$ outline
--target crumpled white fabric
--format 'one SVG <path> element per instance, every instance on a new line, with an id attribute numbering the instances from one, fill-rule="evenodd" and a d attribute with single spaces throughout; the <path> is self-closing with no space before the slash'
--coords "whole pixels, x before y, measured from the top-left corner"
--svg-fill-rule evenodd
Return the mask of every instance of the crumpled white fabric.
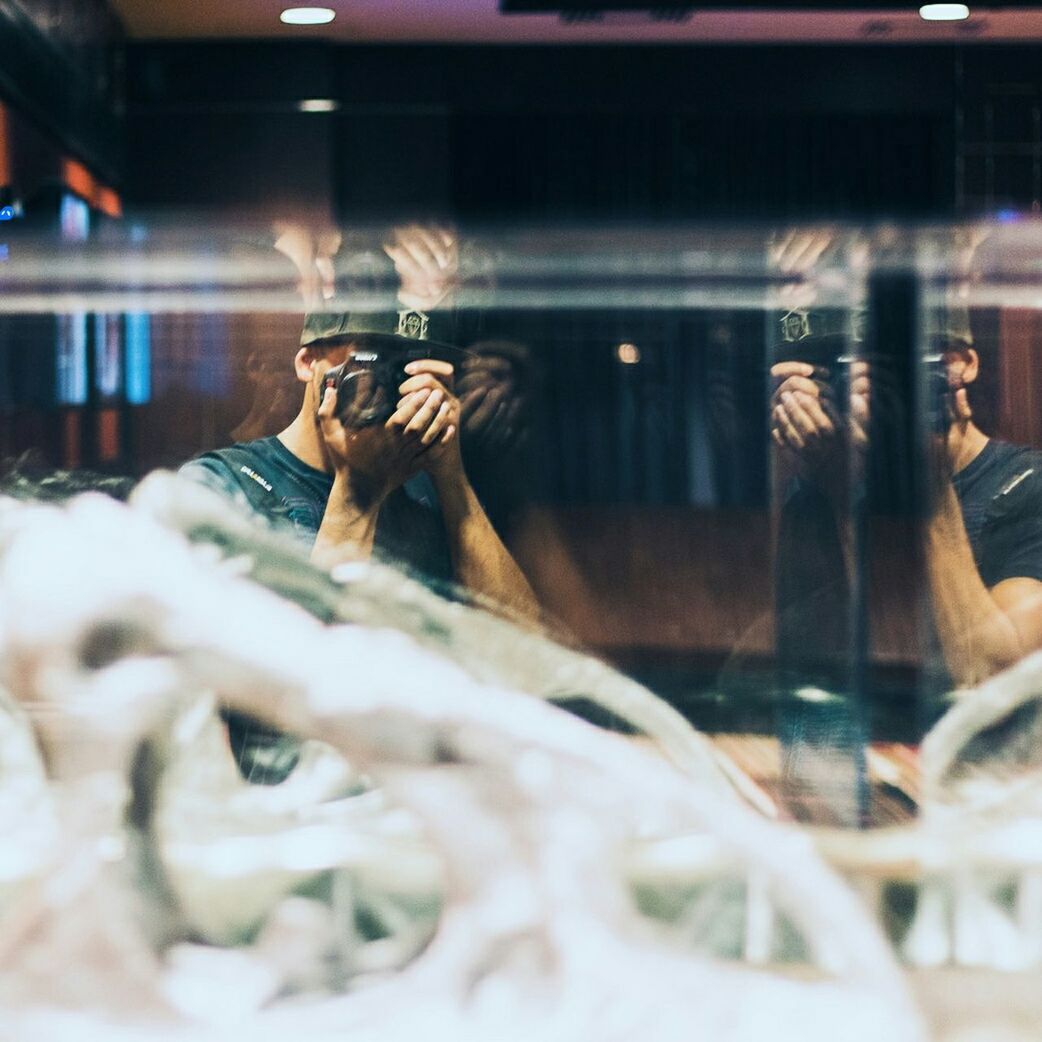
<path id="1" fill-rule="evenodd" d="M 920 1039 L 922 1026 L 886 945 L 857 901 L 814 855 L 804 837 L 773 825 L 620 737 L 604 733 L 532 697 L 484 683 L 400 633 L 357 626 L 326 627 L 274 595 L 204 565 L 182 540 L 123 506 L 85 496 L 67 509 L 48 512 L 10 538 L 0 559 L 0 680 L 29 708 L 49 765 L 62 836 L 28 894 L 0 920 L 0 1040 L 167 1039 L 363 1038 L 639 1039 Z M 185 698 L 211 697 L 302 736 L 322 738 L 413 814 L 440 853 L 445 871 L 445 907 L 431 945 L 403 970 L 352 984 L 346 995 L 278 1001 L 278 943 L 237 951 L 162 942 L 153 924 L 171 911 L 158 888 L 134 886 L 133 859 L 121 844 L 131 768 L 144 736 L 155 732 Z M 621 867 L 627 846 L 639 837 L 687 829 L 710 833 L 740 866 L 765 878 L 814 953 L 822 978 L 811 982 L 699 959 L 661 945 L 633 912 Z M 284 937 L 307 937 L 287 912 Z"/>

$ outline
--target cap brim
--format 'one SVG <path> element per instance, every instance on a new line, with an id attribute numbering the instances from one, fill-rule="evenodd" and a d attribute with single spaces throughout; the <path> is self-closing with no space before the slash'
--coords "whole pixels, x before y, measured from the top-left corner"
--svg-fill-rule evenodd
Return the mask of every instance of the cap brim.
<path id="1" fill-rule="evenodd" d="M 363 333 L 349 333 L 319 339 L 303 346 L 310 347 L 331 348 L 350 345 L 362 348 L 390 353 L 399 353 L 411 360 L 430 358 L 451 363 L 457 368 L 464 359 L 471 357 L 477 357 L 474 352 L 444 342 L 431 340 L 420 340 L 388 333 L 367 332 Z"/>

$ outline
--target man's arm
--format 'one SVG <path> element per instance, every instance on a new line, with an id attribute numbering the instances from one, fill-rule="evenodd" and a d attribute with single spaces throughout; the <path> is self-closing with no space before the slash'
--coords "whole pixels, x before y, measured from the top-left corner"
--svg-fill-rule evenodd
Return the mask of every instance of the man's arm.
<path id="1" fill-rule="evenodd" d="M 407 425 L 406 432 L 418 438 L 424 449 L 424 465 L 433 479 L 441 506 L 456 581 L 470 589 L 533 619 L 539 616 L 538 602 L 527 580 L 492 526 L 464 472 L 459 443 L 460 403 L 441 381 L 452 381 L 452 365 L 435 360 L 411 362 L 405 369 L 411 375 L 399 388 L 403 395 L 430 392 L 429 401 L 436 403 L 437 410 L 427 427 L 417 422 Z"/>
<path id="2" fill-rule="evenodd" d="M 1004 578 L 989 589 L 978 571 L 957 495 L 948 476 L 956 464 L 962 432 L 971 428 L 972 413 L 964 386 L 951 395 L 952 427 L 942 445 L 939 441 L 934 465 L 939 481 L 926 531 L 926 566 L 935 623 L 946 664 L 956 686 L 971 686 L 1008 667 L 1042 645 L 1042 582 L 1029 573 L 1034 569 L 1038 536 L 1028 525 L 1019 534 L 1018 545 L 1003 561 Z"/>
<path id="3" fill-rule="evenodd" d="M 856 568 L 852 513 L 852 497 L 858 494 L 863 478 L 864 453 L 867 446 L 870 384 L 867 363 L 855 362 L 851 368 L 846 423 L 841 425 L 834 407 L 829 405 L 813 366 L 802 362 L 782 362 L 772 366 L 771 375 L 778 384 L 772 397 L 771 432 L 773 441 L 782 451 L 782 458 L 795 468 L 795 472 L 803 481 L 820 490 L 832 511 L 847 575 L 852 577 Z"/>
<path id="4" fill-rule="evenodd" d="M 326 570 L 346 561 L 367 560 L 372 553 L 379 511 L 382 500 L 364 506 L 359 503 L 351 484 L 350 474 L 346 469 L 336 473 L 324 514 L 310 554 L 310 562 Z"/>
<path id="5" fill-rule="evenodd" d="M 1042 582 L 1028 577 L 1011 577 L 1000 582 L 989 590 L 980 577 L 966 532 L 959 503 L 953 486 L 948 481 L 940 493 L 936 510 L 927 527 L 926 553 L 928 578 L 936 627 L 948 669 L 957 686 L 970 686 L 1011 665 L 1032 651 L 1042 647 Z"/>
<path id="6" fill-rule="evenodd" d="M 456 580 L 461 584 L 500 603 L 529 618 L 538 618 L 540 609 L 534 594 L 523 574 L 495 531 L 461 468 L 457 477 L 433 475 L 443 514 Z"/>

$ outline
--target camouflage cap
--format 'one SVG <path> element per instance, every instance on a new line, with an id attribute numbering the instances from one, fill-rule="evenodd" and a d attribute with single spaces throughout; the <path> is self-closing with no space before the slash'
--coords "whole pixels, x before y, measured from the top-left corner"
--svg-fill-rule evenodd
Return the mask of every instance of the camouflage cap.
<path id="1" fill-rule="evenodd" d="M 806 340 L 815 340 L 827 337 L 859 342 L 863 339 L 865 312 L 863 308 L 796 308 L 787 312 L 778 319 L 778 333 L 776 339 L 779 344 L 796 344 Z"/>
<path id="2" fill-rule="evenodd" d="M 829 369 L 838 362 L 850 359 L 852 352 L 856 352 L 864 334 L 864 308 L 795 308 L 778 317 L 771 349 L 773 363 L 797 361 Z"/>
<path id="3" fill-rule="evenodd" d="M 451 348 L 455 339 L 453 314 L 448 311 L 425 312 L 414 308 L 402 308 L 397 310 L 386 310 L 371 312 L 350 312 L 312 311 L 306 317 L 299 344 L 304 347 L 319 344 L 330 346 L 355 340 L 391 340 L 405 347 L 428 343 L 435 347 Z"/>

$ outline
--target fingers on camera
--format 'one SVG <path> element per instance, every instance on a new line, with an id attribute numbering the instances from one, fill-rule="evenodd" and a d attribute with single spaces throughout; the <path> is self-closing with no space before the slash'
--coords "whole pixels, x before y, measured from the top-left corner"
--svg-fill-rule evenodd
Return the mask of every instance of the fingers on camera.
<path id="1" fill-rule="evenodd" d="M 404 382 L 402 388 L 411 383 L 413 378 L 432 377 L 448 386 L 452 385 L 455 370 L 451 363 L 436 359 L 421 359 L 410 362 L 404 366 L 404 371 L 411 377 Z"/>
<path id="2" fill-rule="evenodd" d="M 435 389 L 428 394 L 404 429 L 407 435 L 418 436 L 425 432 L 437 415 L 438 411 L 445 400 L 445 393 L 439 389 Z"/>
<path id="3" fill-rule="evenodd" d="M 335 421 L 336 417 L 336 409 L 337 393 L 334 388 L 330 387 L 324 391 L 318 412 L 318 417 L 323 428 L 328 428 L 331 423 Z"/>
<path id="4" fill-rule="evenodd" d="M 784 406 L 779 405 L 774 408 L 775 427 L 774 431 L 775 441 L 795 449 L 801 449 L 805 447 L 805 441 L 791 420 Z"/>
<path id="5" fill-rule="evenodd" d="M 444 400 L 433 419 L 421 437 L 421 443 L 425 446 L 431 446 L 442 436 L 449 426 L 452 410 L 450 402 Z"/>
<path id="6" fill-rule="evenodd" d="M 387 421 L 386 426 L 390 428 L 396 427 L 404 430 L 411 424 L 420 409 L 432 392 L 428 389 L 424 389 L 407 394 L 399 403 L 396 410 Z"/>

